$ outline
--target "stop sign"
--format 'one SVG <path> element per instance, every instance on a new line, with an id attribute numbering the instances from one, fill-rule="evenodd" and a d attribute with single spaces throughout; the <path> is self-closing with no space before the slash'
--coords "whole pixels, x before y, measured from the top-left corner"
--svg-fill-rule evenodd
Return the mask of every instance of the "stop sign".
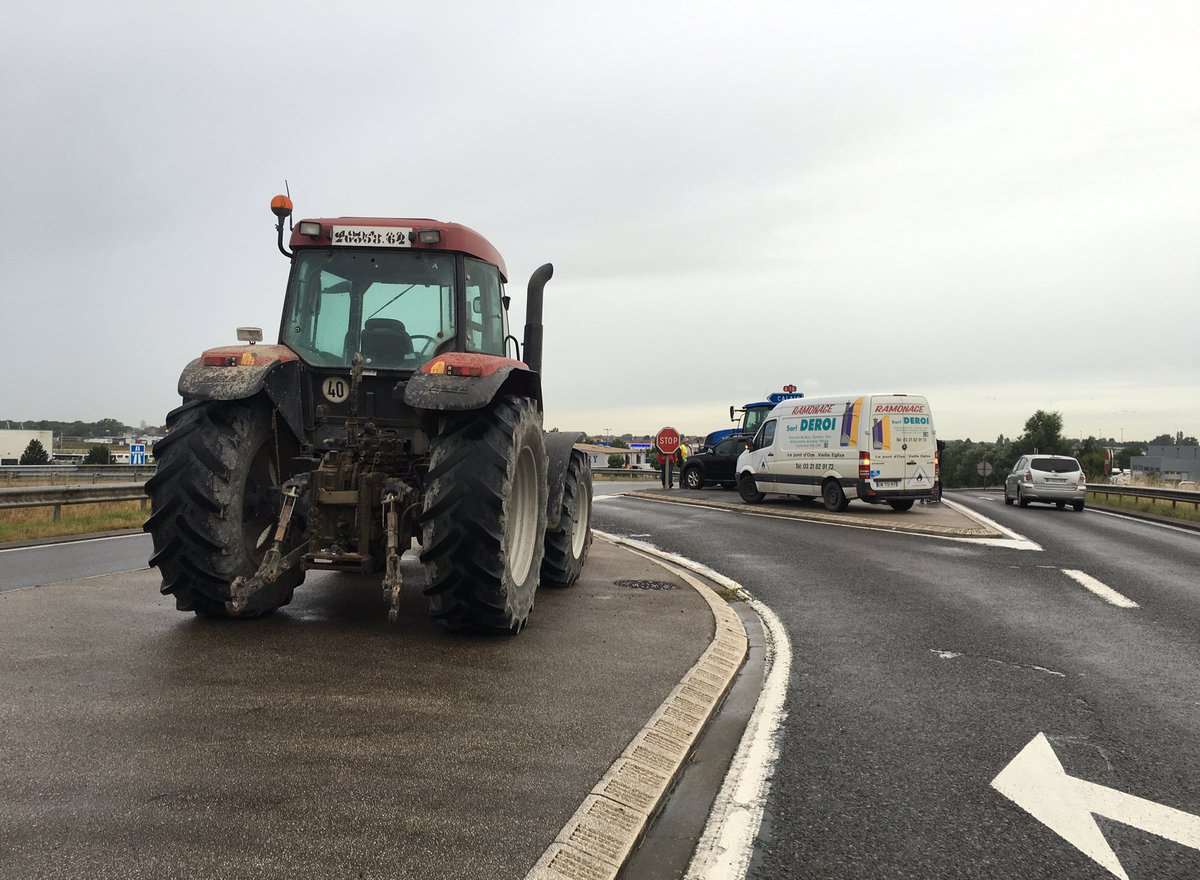
<path id="1" fill-rule="evenodd" d="M 679 432 L 675 429 L 671 427 L 663 427 L 657 434 L 655 440 L 655 445 L 659 452 L 666 456 L 671 456 L 678 450 L 681 444 L 681 440 Z"/>

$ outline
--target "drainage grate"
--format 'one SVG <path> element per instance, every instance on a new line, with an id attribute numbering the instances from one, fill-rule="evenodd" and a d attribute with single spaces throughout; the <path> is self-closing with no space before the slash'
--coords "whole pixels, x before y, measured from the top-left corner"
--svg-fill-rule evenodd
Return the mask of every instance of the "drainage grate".
<path id="1" fill-rule="evenodd" d="M 673 584 L 661 581 L 636 579 L 623 579 L 613 582 L 618 586 L 633 589 L 655 591 L 666 591 L 675 589 Z"/>

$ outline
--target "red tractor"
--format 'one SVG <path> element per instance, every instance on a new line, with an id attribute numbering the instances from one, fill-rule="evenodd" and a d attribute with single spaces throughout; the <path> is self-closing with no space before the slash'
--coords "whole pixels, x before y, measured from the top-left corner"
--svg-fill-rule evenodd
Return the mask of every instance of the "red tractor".
<path id="1" fill-rule="evenodd" d="M 529 281 L 523 346 L 509 333 L 505 262 L 485 237 L 462 225 L 419 219 L 341 217 L 302 220 L 292 228 L 289 252 L 282 237 L 293 206 L 285 195 L 273 198 L 278 247 L 291 262 L 278 345 L 261 344 L 262 330 L 239 327 L 238 338 L 248 344 L 210 349 L 186 366 L 177 386 L 184 403 L 167 416 L 168 434 L 154 446 L 158 472 L 147 484 L 153 510 L 144 527 L 154 538 L 153 564 L 162 573 L 162 593 L 174 595 L 178 609 L 207 616 L 256 617 L 288 603 L 310 569 L 380 574 L 390 618 L 396 620 L 402 587 L 400 555 L 418 540 L 431 615 L 445 627 L 518 632 L 527 622 L 539 583 L 569 586 L 579 578 L 590 545 L 591 473 L 588 457 L 574 448 L 582 434 L 543 431 L 541 382 L 543 290 L 554 269 L 547 263 Z"/>

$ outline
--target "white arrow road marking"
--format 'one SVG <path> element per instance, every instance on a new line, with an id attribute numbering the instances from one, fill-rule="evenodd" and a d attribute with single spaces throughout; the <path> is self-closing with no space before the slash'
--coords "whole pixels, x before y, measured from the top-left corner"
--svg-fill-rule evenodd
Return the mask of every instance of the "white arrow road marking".
<path id="1" fill-rule="evenodd" d="M 1044 734 L 1039 732 L 991 782 L 992 787 L 1121 880 L 1130 880 L 1093 818 L 1093 813 L 1132 826 L 1188 847 L 1200 849 L 1200 817 L 1113 789 L 1067 775 Z"/>
<path id="2" fill-rule="evenodd" d="M 1080 570 L 1062 569 L 1063 573 L 1091 592 L 1110 604 L 1123 608 L 1139 608 L 1138 603 L 1115 590 L 1095 578 Z"/>

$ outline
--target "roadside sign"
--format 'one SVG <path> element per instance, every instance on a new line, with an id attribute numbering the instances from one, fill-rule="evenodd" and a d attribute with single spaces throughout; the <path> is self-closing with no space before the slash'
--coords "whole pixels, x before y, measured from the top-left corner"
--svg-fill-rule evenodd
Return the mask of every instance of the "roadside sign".
<path id="1" fill-rule="evenodd" d="M 655 446 L 657 450 L 665 456 L 671 456 L 678 450 L 681 444 L 681 438 L 679 432 L 672 427 L 663 427 L 657 434 L 655 440 Z"/>
<path id="2" fill-rule="evenodd" d="M 979 461 L 976 466 L 976 470 L 979 475 L 985 477 L 990 476 L 993 472 L 993 467 L 991 463 L 987 461 Z"/>
<path id="3" fill-rule="evenodd" d="M 146 457 L 146 447 L 144 443 L 142 444 L 131 444 L 129 448 L 130 450 L 130 465 L 143 465 L 147 464 Z"/>

